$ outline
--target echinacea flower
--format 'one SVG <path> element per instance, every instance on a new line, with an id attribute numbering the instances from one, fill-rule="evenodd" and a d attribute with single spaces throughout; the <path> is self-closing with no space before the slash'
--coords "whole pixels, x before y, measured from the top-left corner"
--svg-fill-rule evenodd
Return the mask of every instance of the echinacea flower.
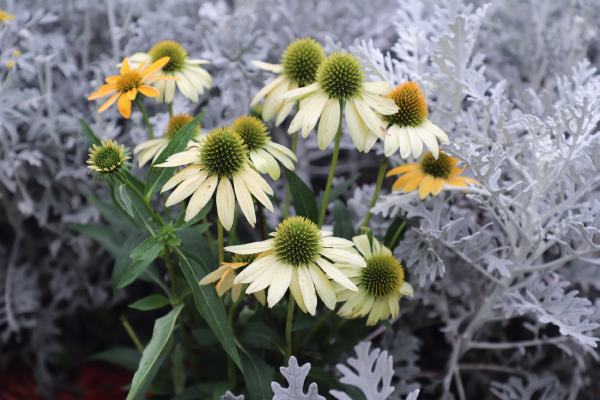
<path id="1" fill-rule="evenodd" d="M 93 145 L 93 149 L 89 148 L 90 154 L 89 153 L 90 159 L 87 161 L 88 167 L 92 170 L 88 173 L 96 173 L 94 180 L 99 178 L 112 177 L 121 174 L 123 170 L 128 171 L 127 166 L 134 166 L 128 162 L 130 153 L 125 151 L 129 150 L 122 145 L 119 146 L 116 141 L 109 140 L 106 143 L 102 140 L 100 146 Z"/>
<path id="2" fill-rule="evenodd" d="M 404 193 L 412 191 L 419 187 L 419 198 L 423 199 L 430 194 L 437 195 L 443 190 L 445 184 L 462 187 L 468 187 L 467 181 L 477 185 L 480 183 L 475 180 L 467 177 L 459 176 L 465 168 L 457 168 L 458 159 L 440 152 L 437 160 L 431 152 L 424 154 L 421 160 L 417 162 L 404 165 L 394 168 L 387 173 L 387 177 L 395 175 L 405 174 L 393 183 L 392 190 L 394 191 L 403 189 Z"/>
<path id="3" fill-rule="evenodd" d="M 94 93 L 88 97 L 88 100 L 96 100 L 107 96 L 112 95 L 100 108 L 97 112 L 101 113 L 118 101 L 118 108 L 122 116 L 128 119 L 131 113 L 131 102 L 136 99 L 138 92 L 149 97 L 155 97 L 160 94 L 158 90 L 145 84 L 157 80 L 179 80 L 179 78 L 168 76 L 159 76 L 155 75 L 163 66 L 169 62 L 169 57 L 163 57 L 145 68 L 146 62 L 142 62 L 135 70 L 131 70 L 129 63 L 125 57 L 120 69 L 121 75 L 110 76 L 104 80 L 108 83 L 102 86 Z"/>
<path id="4" fill-rule="evenodd" d="M 0 21 L 3 22 L 6 20 L 13 20 L 15 19 L 14 15 L 4 12 L 1 8 L 0 11 Z"/>
<path id="5" fill-rule="evenodd" d="M 249 156 L 257 170 L 263 174 L 268 173 L 274 181 L 280 178 L 280 168 L 277 161 L 281 162 L 286 168 L 293 171 L 295 169 L 294 162 L 297 162 L 297 157 L 293 152 L 284 146 L 273 142 L 268 135 L 267 128 L 265 124 L 257 118 L 248 116 L 241 116 L 232 123 L 231 128 L 240 135 L 246 145 L 249 152 Z"/>
<path id="6" fill-rule="evenodd" d="M 231 297 L 233 302 L 236 302 L 240 296 L 243 284 L 235 284 L 233 283 L 236 276 L 255 261 L 261 258 L 259 254 L 235 254 L 230 263 L 222 263 L 221 267 L 205 276 L 199 283 L 201 285 L 206 285 L 216 281 L 220 281 L 216 285 L 216 289 L 219 296 L 221 296 L 231 289 Z M 266 296 L 264 290 L 260 290 L 253 293 L 257 300 L 264 306 L 266 303 Z"/>
<path id="7" fill-rule="evenodd" d="M 175 134 L 188 123 L 194 119 L 190 114 L 181 113 L 172 116 L 169 120 L 169 122 L 162 138 L 151 139 L 140 144 L 134 148 L 133 153 L 134 155 L 139 153 L 138 160 L 140 169 L 144 165 L 151 159 L 154 163 L 167 146 Z M 201 124 L 198 125 L 195 129 L 195 133 L 188 145 L 188 147 L 192 145 L 199 140 L 199 132 Z"/>
<path id="8" fill-rule="evenodd" d="M 258 92 L 253 99 L 250 105 L 252 107 L 258 103 L 258 101 L 266 96 L 262 112 L 262 120 L 267 121 L 277 115 L 275 125 L 278 126 L 282 123 L 292 110 L 294 103 L 290 102 L 284 103 L 284 100 L 278 97 L 287 91 L 308 85 L 314 82 L 318 68 L 326 56 L 322 47 L 316 40 L 309 38 L 301 38 L 291 43 L 286 49 L 281 60 L 281 64 L 276 65 L 258 61 L 251 61 L 254 65 L 261 69 L 276 73 L 280 75 Z"/>
<path id="9" fill-rule="evenodd" d="M 269 287 L 267 302 L 269 307 L 273 307 L 284 295 L 288 288 L 302 311 L 315 315 L 317 303 L 317 293 L 328 308 L 335 309 L 336 297 L 329 279 L 332 279 L 348 289 L 356 291 L 357 287 L 331 262 L 342 262 L 361 267 L 367 266 L 362 257 L 347 250 L 353 246 L 352 242 L 342 238 L 330 237 L 331 232 L 322 231 L 311 221 L 303 217 L 291 217 L 279 224 L 275 232 L 270 235 L 274 238 L 265 241 L 236 246 L 229 246 L 224 249 L 237 254 L 246 254 L 261 253 L 261 258 L 255 262 L 234 278 L 234 284 L 249 283 L 246 293 L 252 293 Z"/>
<path id="10" fill-rule="evenodd" d="M 332 142 L 337 132 L 341 119 L 342 105 L 345 100 L 345 114 L 349 132 L 354 143 L 359 151 L 368 152 L 372 147 L 378 138 L 384 139 L 387 125 L 374 111 L 386 115 L 398 113 L 398 108 L 393 100 L 383 96 L 390 92 L 392 88 L 388 82 L 364 82 L 364 72 L 358 60 L 353 55 L 342 52 L 331 54 L 319 67 L 315 83 L 305 87 L 289 91 L 278 98 L 289 101 L 302 99 L 300 109 L 291 123 L 288 132 L 293 133 L 302 128 L 302 135 L 305 139 L 320 119 L 318 130 L 318 138 L 319 148 L 323 150 Z"/>
<path id="11" fill-rule="evenodd" d="M 415 159 L 422 154 L 424 142 L 437 160 L 439 152 L 438 138 L 442 143 L 449 142 L 448 135 L 440 128 L 427 119 L 428 111 L 426 100 L 418 84 L 411 82 L 405 82 L 386 96 L 393 100 L 400 110 L 396 113 L 382 117 L 389 125 L 384 144 L 385 156 L 389 157 L 400 148 L 401 157 L 405 158 L 412 154 Z"/>
<path id="12" fill-rule="evenodd" d="M 349 264 L 335 264 L 358 288 L 358 292 L 351 291 L 337 283 L 333 283 L 338 301 L 346 301 L 337 314 L 343 317 L 360 318 L 369 315 L 366 325 L 370 326 L 375 324 L 379 321 L 397 317 L 399 312 L 399 301 L 405 295 L 413 296 L 413 287 L 405 279 L 404 269 L 388 248 L 380 244 L 376 239 L 372 239 L 372 245 L 367 234 L 353 237 L 354 243 L 366 261 L 366 267 L 359 267 Z"/>
<path id="13" fill-rule="evenodd" d="M 132 67 L 144 62 L 154 62 L 164 57 L 168 57 L 171 59 L 158 71 L 162 75 L 169 76 L 178 78 L 177 85 L 182 94 L 193 102 L 199 102 L 199 95 L 203 94 L 205 88 L 209 89 L 212 84 L 212 78 L 208 72 L 198 65 L 211 63 L 207 60 L 197 59 L 189 59 L 187 51 L 177 42 L 169 40 L 165 40 L 157 43 L 152 47 L 148 53 L 138 52 L 129 58 Z M 153 85 L 160 93 L 156 98 L 158 103 L 164 102 L 171 103 L 175 93 L 175 82 L 169 81 L 166 82 L 158 81 Z"/>
<path id="14" fill-rule="evenodd" d="M 248 150 L 241 137 L 230 128 L 217 128 L 205 136 L 198 145 L 193 146 L 188 150 L 170 156 L 166 162 L 155 166 L 162 167 L 171 167 L 192 164 L 176 174 L 163 186 L 162 193 L 179 185 L 167 199 L 166 206 L 171 206 L 178 203 L 191 195 L 186 211 L 185 219 L 186 223 L 201 211 L 216 190 L 216 198 L 218 217 L 224 228 L 229 231 L 233 223 L 236 197 L 242 211 L 250 224 L 254 227 L 256 219 L 252 195 L 273 213 L 273 207 L 267 195 L 273 195 L 273 191 L 266 181 L 251 167 L 248 158 Z M 233 187 L 230 180 L 233 180 Z"/>

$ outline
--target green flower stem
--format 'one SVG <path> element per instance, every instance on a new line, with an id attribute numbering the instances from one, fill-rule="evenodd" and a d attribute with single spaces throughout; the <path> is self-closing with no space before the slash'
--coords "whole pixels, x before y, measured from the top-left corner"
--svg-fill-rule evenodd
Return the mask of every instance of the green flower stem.
<path id="1" fill-rule="evenodd" d="M 174 267 L 171 260 L 171 256 L 169 247 L 166 243 L 164 246 L 164 254 L 163 258 L 167 267 L 171 283 L 171 290 L 173 294 L 174 302 L 177 303 L 179 302 L 178 289 L 177 291 L 176 277 Z"/>
<path id="2" fill-rule="evenodd" d="M 288 218 L 290 205 L 291 192 L 290 189 L 289 184 L 286 184 L 285 206 L 283 210 L 283 220 L 286 220 Z M 298 138 L 298 132 L 293 133 L 291 148 L 291 150 L 295 155 L 296 151 Z"/>
<path id="3" fill-rule="evenodd" d="M 400 226 L 399 228 L 394 235 L 390 243 L 396 243 L 396 241 L 404 229 L 406 225 L 406 221 L 403 221 Z"/>
<path id="4" fill-rule="evenodd" d="M 381 162 L 379 170 L 377 179 L 376 188 L 371 202 L 369 208 L 369 210 L 364 221 L 363 228 L 367 228 L 371 218 L 371 208 L 373 208 L 378 198 L 382 185 L 386 170 L 387 170 L 388 158 L 384 156 Z"/>
<path id="5" fill-rule="evenodd" d="M 124 315 L 120 317 L 123 326 L 127 332 L 134 343 L 139 352 L 142 353 L 144 352 L 144 347 L 141 343 L 135 332 L 127 320 Z"/>
<path id="6" fill-rule="evenodd" d="M 120 181 L 135 194 L 142 203 L 147 211 L 150 215 L 155 223 L 160 227 L 164 226 L 164 223 L 153 210 L 149 203 L 148 199 L 143 196 L 132 183 L 125 179 Z"/>
<path id="7" fill-rule="evenodd" d="M 338 129 L 335 139 L 335 145 L 333 154 L 331 164 L 330 170 L 324 195 L 318 225 L 320 229 L 323 225 L 327 209 L 328 202 L 336 167 L 339 155 L 341 135 L 342 131 L 343 102 L 343 100 L 340 100 L 340 118 L 339 122 Z"/>
<path id="8" fill-rule="evenodd" d="M 310 338 L 317 330 L 320 326 L 334 311 L 335 310 L 330 310 L 325 314 L 318 320 L 316 324 L 311 330 L 304 338 L 300 344 L 297 348 L 300 349 L 304 348 L 305 345 Z"/>
<path id="9" fill-rule="evenodd" d="M 259 226 L 261 234 L 261 237 L 263 241 L 267 239 L 266 232 L 266 225 L 262 204 L 258 201 L 256 201 Z"/>
<path id="10" fill-rule="evenodd" d="M 161 193 L 162 198 L 164 203 L 165 203 L 165 213 L 169 222 L 173 220 L 172 219 L 169 207 L 166 206 L 166 203 L 167 199 L 165 194 L 163 193 Z"/>
<path id="11" fill-rule="evenodd" d="M 285 333 L 286 337 L 286 347 L 285 351 L 284 362 L 286 366 L 289 364 L 289 359 L 291 355 L 292 347 L 292 340 L 291 336 L 292 332 L 292 322 L 295 303 L 295 300 L 292 294 L 290 292 L 289 297 L 288 308 L 286 324 L 286 329 Z"/>
<path id="12" fill-rule="evenodd" d="M 173 115 L 173 105 L 171 101 L 170 103 L 169 101 L 168 106 L 169 117 L 172 117 Z"/>
<path id="13" fill-rule="evenodd" d="M 232 305 L 229 311 L 229 316 L 228 314 L 229 319 L 229 323 L 233 332 L 233 317 L 235 313 L 235 311 L 237 307 L 241 301 L 244 295 L 246 289 L 248 285 L 245 283 L 242 287 L 240 294 L 238 298 Z"/>
<path id="14" fill-rule="evenodd" d="M 139 96 L 138 97 L 137 95 L 135 100 L 140 109 L 143 114 L 145 121 L 150 133 L 151 138 L 155 140 L 155 138 L 152 127 L 150 123 L 145 109 Z"/>
<path id="15" fill-rule="evenodd" d="M 197 383 L 201 383 L 201 379 L 197 368 L 195 359 L 192 348 L 190 344 L 189 338 L 186 331 L 183 319 L 181 312 L 178 317 L 178 321 L 180 332 L 182 337 L 182 341 L 188 355 L 191 368 L 195 379 Z"/>
<path id="16" fill-rule="evenodd" d="M 219 264 L 218 268 L 220 268 L 222 265 L 224 261 L 224 248 L 223 231 L 223 227 L 217 215 L 218 240 L 219 252 Z"/>
<path id="17" fill-rule="evenodd" d="M 212 254 L 214 254 L 214 250 L 212 244 L 212 240 L 210 232 L 210 229 L 207 229 L 206 232 L 206 238 L 210 249 Z M 204 217 L 202 221 L 205 224 L 209 223 L 207 217 Z M 185 212 L 185 209 L 183 203 L 182 206 L 182 212 Z"/>

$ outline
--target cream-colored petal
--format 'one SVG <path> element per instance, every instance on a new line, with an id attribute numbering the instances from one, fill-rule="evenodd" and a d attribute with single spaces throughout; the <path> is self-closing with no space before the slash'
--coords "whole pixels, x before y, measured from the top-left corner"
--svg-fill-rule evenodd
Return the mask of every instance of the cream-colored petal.
<path id="1" fill-rule="evenodd" d="M 228 231 L 231 229 L 233 222 L 235 211 L 235 196 L 233 188 L 228 178 L 224 177 L 220 180 L 217 191 L 216 200 L 218 216 L 224 228 Z"/>
<path id="2" fill-rule="evenodd" d="M 259 201 L 268 209 L 272 212 L 274 212 L 273 206 L 272 206 L 271 202 L 264 192 L 258 185 L 254 177 L 246 171 L 240 171 L 238 174 L 242 177 L 247 187 L 254 197 Z"/>
<path id="3" fill-rule="evenodd" d="M 233 302 L 236 302 L 241 294 L 241 290 L 243 286 L 243 284 L 234 284 L 231 289 L 231 297 Z"/>
<path id="4" fill-rule="evenodd" d="M 405 126 L 400 128 L 399 137 L 399 141 L 401 157 L 403 158 L 407 158 L 411 153 L 412 149 L 410 137 L 408 131 Z"/>
<path id="5" fill-rule="evenodd" d="M 279 302 L 286 292 L 290 285 L 292 274 L 293 267 L 290 265 L 279 263 L 278 268 L 277 274 L 273 277 L 268 291 L 268 295 L 267 299 L 269 308 L 273 307 L 273 306 Z"/>
<path id="6" fill-rule="evenodd" d="M 439 155 L 439 146 L 436 138 L 434 134 L 433 134 L 427 129 L 420 126 L 414 128 L 422 140 L 433 154 L 435 159 L 437 159 Z"/>
<path id="7" fill-rule="evenodd" d="M 344 287 L 350 290 L 354 291 L 358 290 L 357 286 L 339 270 L 336 266 L 332 264 L 328 261 L 320 257 L 318 257 L 315 261 L 320 268 L 332 279 L 337 282 Z"/>
<path id="8" fill-rule="evenodd" d="M 237 199 L 243 214 L 246 218 L 252 227 L 254 227 L 256 222 L 256 217 L 255 212 L 254 205 L 251 194 L 242 178 L 239 174 L 234 174 L 233 178 L 235 193 Z"/>
<path id="9" fill-rule="evenodd" d="M 263 70 L 269 71 L 275 73 L 281 73 L 283 70 L 283 65 L 277 64 L 272 64 L 256 60 L 252 60 L 251 63 L 257 67 Z"/>
<path id="10" fill-rule="evenodd" d="M 326 149 L 335 137 L 341 122 L 340 117 L 340 113 L 341 113 L 339 100 L 335 99 L 327 99 L 322 114 L 318 129 L 318 138 L 319 148 L 322 150 Z"/>
<path id="11" fill-rule="evenodd" d="M 353 237 L 353 242 L 356 247 L 361 253 L 365 258 L 370 258 L 372 255 L 371 249 L 371 245 L 369 239 L 367 235 L 361 235 Z"/>
<path id="12" fill-rule="evenodd" d="M 266 303 L 266 298 L 265 291 L 263 290 L 258 291 L 253 293 L 255 297 L 259 302 L 263 307 Z"/>
<path id="13" fill-rule="evenodd" d="M 287 155 L 280 151 L 276 148 L 272 147 L 271 144 L 273 142 L 268 142 L 266 146 L 265 145 L 265 150 L 278 160 L 284 167 L 291 170 L 295 170 L 295 166 L 293 162 Z"/>
<path id="14" fill-rule="evenodd" d="M 164 138 L 160 138 L 156 139 L 152 139 L 144 142 L 135 147 L 132 154 L 136 154 L 145 149 L 156 145 L 160 145 L 165 143 L 166 141 L 168 144 L 168 139 Z"/>
<path id="15" fill-rule="evenodd" d="M 271 154 L 266 151 L 262 149 L 256 149 L 250 152 L 251 159 L 254 164 L 261 173 L 268 173 L 273 180 L 277 180 L 280 176 L 280 168 L 275 158 Z M 261 167 L 255 162 L 255 158 L 260 163 Z"/>
<path id="16" fill-rule="evenodd" d="M 169 207 L 180 202 L 193 194 L 205 181 L 208 174 L 204 170 L 182 182 L 173 192 L 166 201 L 165 205 Z"/>
<path id="17" fill-rule="evenodd" d="M 388 157 L 396 152 L 400 146 L 400 133 L 401 129 L 398 125 L 394 124 L 387 129 L 386 136 L 384 142 L 384 146 L 385 156 Z"/>
<path id="18" fill-rule="evenodd" d="M 375 301 L 368 318 L 367 321 L 366 325 L 369 326 L 375 325 L 381 318 L 381 300 L 380 302 L 379 299 Z"/>
<path id="19" fill-rule="evenodd" d="M 354 246 L 354 243 L 351 241 L 346 239 L 334 237 L 326 237 L 322 239 L 323 246 L 326 247 L 341 248 L 345 248 Z"/>
<path id="20" fill-rule="evenodd" d="M 390 310 L 391 316 L 393 319 L 397 319 L 400 310 L 399 303 L 396 297 L 391 296 L 387 298 L 388 304 L 388 306 Z"/>
<path id="21" fill-rule="evenodd" d="M 236 276 L 236 279 L 234 280 L 234 284 L 243 283 L 250 283 L 254 281 L 260 277 L 263 272 L 278 262 L 278 258 L 272 254 L 258 260 L 256 260 L 249 266 Z"/>
<path id="22" fill-rule="evenodd" d="M 414 290 L 412 286 L 408 282 L 404 282 L 401 286 L 399 290 L 401 294 L 413 297 L 414 295 Z"/>
<path id="23" fill-rule="evenodd" d="M 345 112 L 346 124 L 351 137 L 353 142 L 359 151 L 365 151 L 366 131 L 368 129 L 359 115 L 357 111 L 353 101 L 347 100 L 345 107 Z"/>
<path id="24" fill-rule="evenodd" d="M 164 81 L 164 96 L 165 102 L 170 103 L 172 102 L 175 95 L 176 82 L 172 81 Z"/>
<path id="25" fill-rule="evenodd" d="M 267 121 L 274 117 L 279 111 L 284 103 L 284 99 L 279 99 L 279 96 L 287 91 L 289 87 L 290 83 L 290 79 L 285 79 L 268 94 L 263 105 L 263 119 Z"/>
<path id="26" fill-rule="evenodd" d="M 161 155 L 163 150 L 168 146 L 168 143 L 166 143 L 158 147 L 157 148 L 156 153 L 152 159 L 152 164 L 154 164 Z"/>
<path id="27" fill-rule="evenodd" d="M 189 99 L 193 102 L 198 102 L 199 98 L 198 93 L 195 89 L 194 85 L 188 78 L 188 77 L 181 72 L 174 72 L 174 76 L 181 79 L 176 82 L 179 89 L 184 96 Z"/>
<path id="28" fill-rule="evenodd" d="M 318 121 L 321 116 L 328 101 L 328 97 L 323 93 L 318 93 L 315 97 L 306 107 L 305 115 L 303 119 L 302 128 L 302 135 L 304 139 L 311 133 Z"/>
<path id="29" fill-rule="evenodd" d="M 427 129 L 442 141 L 442 143 L 446 143 L 449 142 L 449 138 L 447 134 L 440 128 L 439 127 L 428 120 L 426 120 L 423 125 L 426 129 Z"/>
<path id="30" fill-rule="evenodd" d="M 313 84 L 300 88 L 292 90 L 289 91 L 280 96 L 280 99 L 284 99 L 290 101 L 298 99 L 308 94 L 316 91 L 319 90 L 319 86 L 317 83 L 313 83 Z"/>
<path id="31" fill-rule="evenodd" d="M 317 299 L 314 284 L 311 276 L 309 272 L 307 267 L 302 265 L 297 267 L 298 273 L 298 280 L 303 299 L 307 310 L 310 314 L 314 316 L 316 312 Z"/>
<path id="32" fill-rule="evenodd" d="M 275 125 L 275 126 L 279 126 L 285 119 L 290 113 L 295 104 L 295 103 L 291 101 L 289 102 L 284 102 L 282 106 L 281 106 L 276 118 Z M 297 88 L 298 88 L 298 83 L 294 82 L 289 85 L 288 90 L 293 90 Z"/>
<path id="33" fill-rule="evenodd" d="M 190 199 L 186 211 L 185 222 L 189 221 L 196 215 L 197 215 L 210 199 L 216 189 L 218 183 L 218 179 L 216 175 L 212 175 L 205 180 L 199 188 L 195 191 L 194 195 Z"/>
<path id="34" fill-rule="evenodd" d="M 159 150 L 162 146 L 158 145 L 156 145 L 156 146 L 145 149 L 140 152 L 138 156 L 138 167 L 141 168 L 150 160 L 152 159 L 157 155 Z"/>
<path id="35" fill-rule="evenodd" d="M 313 263 L 309 263 L 308 268 L 309 271 L 315 286 L 315 288 L 319 296 L 327 307 L 332 310 L 336 307 L 336 296 L 332 286 L 328 279 L 325 275 L 320 268 L 316 267 Z"/>
<path id="36" fill-rule="evenodd" d="M 356 318 L 361 318 L 367 315 L 371 310 L 373 306 L 376 299 L 376 298 L 372 296 L 367 296 L 364 303 L 356 305 L 354 309 L 353 310 L 353 317 Z"/>
<path id="37" fill-rule="evenodd" d="M 366 129 L 367 135 L 365 142 L 365 147 L 364 152 L 366 153 L 370 151 L 379 138 L 371 131 Z"/>
<path id="38" fill-rule="evenodd" d="M 232 269 L 229 269 L 223 276 L 219 283 L 216 285 L 216 289 L 219 296 L 223 296 L 226 292 L 232 288 L 234 279 L 235 279 L 235 274 Z"/>
<path id="39" fill-rule="evenodd" d="M 310 104 L 317 96 L 322 93 L 319 91 L 315 93 L 304 99 L 300 103 L 300 108 L 293 119 L 288 128 L 288 133 L 292 133 L 296 132 L 301 129 L 304 120 L 306 116 L 307 109 L 306 105 Z"/>
<path id="40" fill-rule="evenodd" d="M 247 164 L 245 165 L 244 166 L 244 170 L 253 178 L 255 182 L 261 190 L 268 194 L 273 195 L 273 191 L 272 189 L 266 181 Z"/>
<path id="41" fill-rule="evenodd" d="M 290 284 L 290 291 L 296 303 L 305 314 L 307 311 L 306 305 L 304 304 L 304 300 L 301 291 L 298 280 L 298 273 L 297 268 L 293 268 L 291 281 Z"/>
<path id="42" fill-rule="evenodd" d="M 386 96 L 394 90 L 393 86 L 389 83 L 385 81 L 377 81 L 375 82 L 367 82 L 363 83 L 364 89 L 373 94 L 381 96 Z"/>
<path id="43" fill-rule="evenodd" d="M 272 90 L 287 78 L 283 75 L 280 75 L 264 87 L 255 95 L 250 104 L 250 107 L 253 107 L 255 105 Z"/>
<path id="44" fill-rule="evenodd" d="M 394 100 L 390 98 L 378 96 L 366 93 L 362 95 L 362 98 L 368 106 L 375 110 L 383 115 L 390 115 L 398 113 L 399 109 Z"/>
<path id="45" fill-rule="evenodd" d="M 262 290 L 268 287 L 271 283 L 274 277 L 280 269 L 281 265 L 282 264 L 277 261 L 262 269 L 259 274 L 255 274 L 253 282 L 250 284 L 246 290 L 246 294 L 250 294 L 259 290 Z"/>
<path id="46" fill-rule="evenodd" d="M 236 254 L 252 254 L 264 252 L 272 249 L 274 245 L 274 239 L 268 239 L 268 240 L 241 245 L 233 246 L 229 246 L 225 247 L 225 250 Z M 257 262 L 255 261 L 253 265 Z"/>
<path id="47" fill-rule="evenodd" d="M 380 139 L 385 140 L 386 128 L 387 124 L 382 121 L 377 115 L 363 100 L 359 98 L 355 98 L 354 101 L 357 110 L 362 119 L 368 128 L 380 138 Z"/>
<path id="48" fill-rule="evenodd" d="M 407 127 L 405 128 L 408 133 L 410 140 L 412 150 L 412 154 L 415 159 L 421 155 L 422 153 L 423 147 L 423 143 L 421 138 L 413 127 Z"/>
<path id="49" fill-rule="evenodd" d="M 337 314 L 343 317 L 353 317 L 353 310 L 359 305 L 364 304 L 368 296 L 364 290 L 357 293 L 353 292 L 354 294 L 341 308 Z"/>
<path id="50" fill-rule="evenodd" d="M 166 162 L 155 166 L 159 167 L 172 167 L 177 166 L 194 163 L 198 163 L 200 154 L 198 148 L 174 154 L 167 158 Z"/>
<path id="51" fill-rule="evenodd" d="M 280 144 L 271 141 L 268 143 L 268 147 L 274 148 L 279 151 L 283 153 L 295 162 L 297 162 L 297 158 L 295 154 L 288 148 Z"/>
<path id="52" fill-rule="evenodd" d="M 200 173 L 200 170 L 203 168 L 199 165 L 195 164 L 187 167 L 181 171 L 177 173 L 171 178 L 167 182 L 162 188 L 161 193 L 171 189 L 181 182 L 192 177 L 193 176 Z"/>
<path id="53" fill-rule="evenodd" d="M 335 249 L 325 248 L 321 250 L 320 254 L 330 259 L 335 262 L 346 263 L 360 267 L 366 267 L 366 263 L 362 257 L 358 255 L 350 253 L 349 251 L 342 249 Z"/>
<path id="54" fill-rule="evenodd" d="M 231 269 L 229 265 L 224 265 L 217 269 L 218 270 L 213 271 L 205 276 L 199 283 L 201 285 L 205 285 L 209 284 L 218 280 L 222 277 L 225 272 Z"/>

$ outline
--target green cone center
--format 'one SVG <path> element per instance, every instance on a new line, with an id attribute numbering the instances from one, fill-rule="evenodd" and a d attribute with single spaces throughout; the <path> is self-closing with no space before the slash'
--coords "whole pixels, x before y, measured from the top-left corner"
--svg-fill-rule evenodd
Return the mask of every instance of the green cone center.
<path id="1" fill-rule="evenodd" d="M 330 99 L 342 99 L 353 98 L 362 92 L 364 73 L 359 61 L 351 54 L 341 52 L 330 55 L 319 67 L 316 79 L 323 91 L 328 95 Z"/>
<path id="2" fill-rule="evenodd" d="M 185 65 L 185 61 L 188 57 L 187 51 L 177 42 L 169 40 L 167 40 L 156 43 L 149 52 L 152 63 L 164 57 L 170 57 L 169 62 L 161 69 L 165 72 L 172 72 L 181 71 Z"/>
<path id="3" fill-rule="evenodd" d="M 325 58 L 325 53 L 322 47 L 318 42 L 311 38 L 303 38 L 293 42 L 288 46 L 283 54 L 281 61 L 283 68 L 283 74 L 292 80 L 290 81 L 297 82 L 302 87 L 310 84 L 314 82 L 319 67 Z"/>
<path id="4" fill-rule="evenodd" d="M 234 131 L 242 138 L 247 147 L 249 152 L 256 149 L 260 149 L 264 147 L 268 139 L 267 128 L 265 124 L 260 120 L 254 117 L 248 116 L 242 116 L 235 120 L 231 126 Z"/>
<path id="5" fill-rule="evenodd" d="M 104 169 L 110 169 L 118 166 L 121 161 L 121 156 L 119 150 L 113 147 L 106 147 L 104 146 L 99 148 L 94 158 L 94 162 L 97 167 Z"/>
<path id="6" fill-rule="evenodd" d="M 163 136 L 168 139 L 172 139 L 175 134 L 188 123 L 194 119 L 190 114 L 182 113 L 178 113 L 180 114 L 173 115 L 170 119 L 167 127 Z M 195 130 L 197 134 L 201 126 L 199 123 Z"/>
<path id="7" fill-rule="evenodd" d="M 314 262 L 323 248 L 322 241 L 322 236 L 320 231 L 316 224 L 309 220 L 303 217 L 292 217 L 284 221 L 277 227 L 274 239 L 275 243 L 275 254 L 282 262 L 296 267 Z"/>
<path id="8" fill-rule="evenodd" d="M 224 177 L 231 178 L 232 175 L 242 170 L 248 158 L 248 151 L 241 137 L 230 128 L 217 128 L 206 136 L 202 144 L 200 152 L 200 163 L 210 174 L 217 175 L 220 179 Z"/>
<path id="9" fill-rule="evenodd" d="M 404 281 L 404 271 L 398 260 L 393 255 L 380 253 L 366 259 L 367 267 L 361 270 L 361 282 L 368 294 L 375 296 L 388 296 L 399 292 L 400 287 Z"/>
<path id="10" fill-rule="evenodd" d="M 447 155 L 441 152 L 440 152 L 437 161 L 431 152 L 426 153 L 421 161 L 421 167 L 424 173 L 432 176 L 436 178 L 448 179 L 449 176 L 452 170 L 452 159 Z"/>

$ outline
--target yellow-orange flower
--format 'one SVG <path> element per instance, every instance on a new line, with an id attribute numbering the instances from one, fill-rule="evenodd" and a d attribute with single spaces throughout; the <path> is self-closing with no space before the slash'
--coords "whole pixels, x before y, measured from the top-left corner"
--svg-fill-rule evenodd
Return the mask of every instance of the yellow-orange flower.
<path id="1" fill-rule="evenodd" d="M 13 20 L 15 19 L 14 15 L 4 12 L 1 8 L 0 11 L 0 21 L 4 22 L 6 20 Z"/>
<path id="2" fill-rule="evenodd" d="M 419 187 L 419 198 L 423 199 L 430 194 L 437 195 L 443 190 L 445 184 L 462 187 L 468 187 L 467 181 L 477 185 L 480 183 L 475 180 L 467 177 L 459 176 L 465 168 L 458 168 L 457 164 L 460 160 L 440 152 L 437 160 L 432 152 L 427 152 L 419 162 L 403 165 L 389 171 L 386 176 L 405 174 L 397 180 L 392 187 L 393 192 L 394 191 L 403 189 L 404 193 L 412 191 Z"/>
<path id="3" fill-rule="evenodd" d="M 131 103 L 136 97 L 138 92 L 149 97 L 156 97 L 161 93 L 152 86 L 144 85 L 157 80 L 179 80 L 179 78 L 168 76 L 154 76 L 160 69 L 169 62 L 170 57 L 163 57 L 144 69 L 146 62 L 142 62 L 135 70 L 131 71 L 127 58 L 124 59 L 120 70 L 120 75 L 111 76 L 106 79 L 107 84 L 103 85 L 94 93 L 88 97 L 88 100 L 96 100 L 107 96 L 112 95 L 99 109 L 98 112 L 103 112 L 111 106 L 118 100 L 118 108 L 121 114 L 125 118 L 129 118 L 131 113 Z"/>

